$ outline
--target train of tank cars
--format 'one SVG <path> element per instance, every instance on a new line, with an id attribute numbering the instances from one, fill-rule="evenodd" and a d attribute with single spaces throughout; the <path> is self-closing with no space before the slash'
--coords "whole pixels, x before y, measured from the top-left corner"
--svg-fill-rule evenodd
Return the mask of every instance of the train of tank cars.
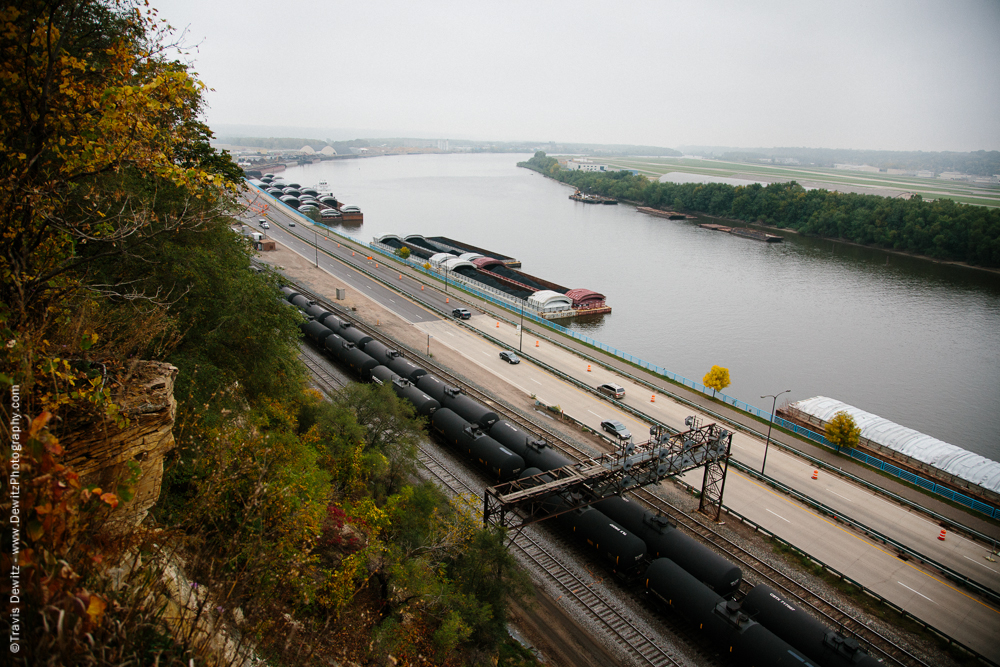
<path id="1" fill-rule="evenodd" d="M 557 494 L 546 501 L 548 513 L 564 511 L 552 520 L 565 526 L 581 543 L 597 550 L 613 571 L 624 577 L 639 577 L 654 600 L 675 610 L 741 664 L 756 666 L 870 667 L 880 664 L 851 638 L 847 638 L 808 615 L 770 587 L 758 584 L 740 603 L 733 599 L 743 578 L 740 568 L 670 525 L 666 519 L 622 497 L 609 497 L 589 507 L 565 512 L 565 502 Z M 409 401 L 418 414 L 428 417 L 434 431 L 450 447 L 470 458 L 498 481 L 530 477 L 576 463 L 544 441 L 503 419 L 499 415 L 403 356 L 288 286 L 281 288 L 285 299 L 306 317 L 300 325 L 304 336 L 330 357 L 351 370 L 359 379 L 391 386 L 396 395 Z"/>

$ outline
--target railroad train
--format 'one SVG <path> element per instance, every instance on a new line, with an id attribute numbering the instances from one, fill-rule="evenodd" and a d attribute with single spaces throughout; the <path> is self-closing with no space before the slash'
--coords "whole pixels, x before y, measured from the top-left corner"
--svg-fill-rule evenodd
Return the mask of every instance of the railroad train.
<path id="1" fill-rule="evenodd" d="M 621 496 L 609 497 L 587 507 L 571 509 L 567 500 L 555 494 L 544 501 L 543 509 L 584 544 L 596 551 L 612 570 L 626 577 L 640 576 L 648 593 L 660 606 L 674 609 L 741 664 L 751 666 L 875 667 L 878 663 L 851 638 L 847 638 L 814 619 L 772 589 L 758 584 L 738 603 L 734 598 L 743 579 L 738 566 L 676 529 L 665 518 Z M 450 447 L 467 456 L 498 481 L 533 478 L 545 482 L 545 472 L 575 463 L 544 440 L 512 423 L 379 341 L 287 286 L 280 288 L 285 300 L 305 316 L 300 326 L 305 337 L 361 380 L 390 386 L 396 395 L 409 401 L 418 414 L 429 418 L 431 428 Z"/>

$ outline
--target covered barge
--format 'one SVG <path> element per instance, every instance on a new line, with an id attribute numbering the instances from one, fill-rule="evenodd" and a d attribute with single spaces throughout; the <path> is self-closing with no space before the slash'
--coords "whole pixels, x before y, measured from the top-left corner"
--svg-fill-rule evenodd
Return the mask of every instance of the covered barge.
<path id="1" fill-rule="evenodd" d="M 466 282 L 471 286 L 484 291 L 502 294 L 538 315 L 549 320 L 610 313 L 611 309 L 606 303 L 606 297 L 601 293 L 585 288 L 569 288 L 518 270 L 505 260 L 476 251 L 458 252 L 476 247 L 444 237 L 424 237 L 420 235 L 399 236 L 390 234 L 374 239 L 375 243 L 393 251 L 407 247 L 411 256 L 441 273 L 445 279 Z M 501 256 L 510 261 L 511 257 Z"/>

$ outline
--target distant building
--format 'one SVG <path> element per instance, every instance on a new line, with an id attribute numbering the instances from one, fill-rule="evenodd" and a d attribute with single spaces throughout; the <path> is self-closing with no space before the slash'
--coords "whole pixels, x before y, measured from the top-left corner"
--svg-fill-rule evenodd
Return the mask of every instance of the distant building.
<path id="1" fill-rule="evenodd" d="M 918 170 L 915 175 L 920 178 L 935 178 L 935 172 L 930 170 Z"/>
<path id="2" fill-rule="evenodd" d="M 336 151 L 332 146 L 326 145 L 320 152 L 321 154 L 327 156 L 333 156 L 338 155 Z"/>
<path id="3" fill-rule="evenodd" d="M 970 179 L 969 175 L 959 172 L 943 172 L 937 177 L 943 180 L 962 181 L 966 181 Z"/>
<path id="4" fill-rule="evenodd" d="M 603 164 L 595 163 L 588 159 L 581 158 L 570 159 L 566 164 L 567 168 L 571 170 L 578 170 L 588 172 L 601 172 L 608 171 L 607 166 Z"/>
<path id="5" fill-rule="evenodd" d="M 916 172 L 912 170 L 901 169 L 887 168 L 887 173 L 891 175 L 896 175 L 915 176 Z"/>

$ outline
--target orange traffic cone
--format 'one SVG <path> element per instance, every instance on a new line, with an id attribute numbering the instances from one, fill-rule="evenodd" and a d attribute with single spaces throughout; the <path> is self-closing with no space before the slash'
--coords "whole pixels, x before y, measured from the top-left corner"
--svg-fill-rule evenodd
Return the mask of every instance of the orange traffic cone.
<path id="1" fill-rule="evenodd" d="M 446 297 L 446 303 L 450 303 L 450 298 Z"/>
<path id="2" fill-rule="evenodd" d="M 814 480 L 817 480 L 818 478 L 818 470 L 814 470 L 811 478 Z"/>
<path id="3" fill-rule="evenodd" d="M 421 291 L 424 291 L 424 285 L 421 285 Z"/>
<path id="4" fill-rule="evenodd" d="M 946 537 L 946 530 L 941 529 L 938 539 L 938 540 L 943 541 L 945 541 Z"/>
<path id="5" fill-rule="evenodd" d="M 589 364 L 587 367 L 587 372 L 591 372 L 591 367 Z"/>
<path id="6" fill-rule="evenodd" d="M 496 328 L 499 328 L 499 322 L 496 323 Z"/>
<path id="7" fill-rule="evenodd" d="M 539 346 L 539 341 L 536 340 L 536 341 L 535 345 L 537 349 Z"/>
<path id="8" fill-rule="evenodd" d="M 655 403 L 655 395 L 654 393 L 651 397 L 651 403 Z"/>
<path id="9" fill-rule="evenodd" d="M 399 274 L 399 278 L 401 281 L 402 277 L 402 274 Z"/>

